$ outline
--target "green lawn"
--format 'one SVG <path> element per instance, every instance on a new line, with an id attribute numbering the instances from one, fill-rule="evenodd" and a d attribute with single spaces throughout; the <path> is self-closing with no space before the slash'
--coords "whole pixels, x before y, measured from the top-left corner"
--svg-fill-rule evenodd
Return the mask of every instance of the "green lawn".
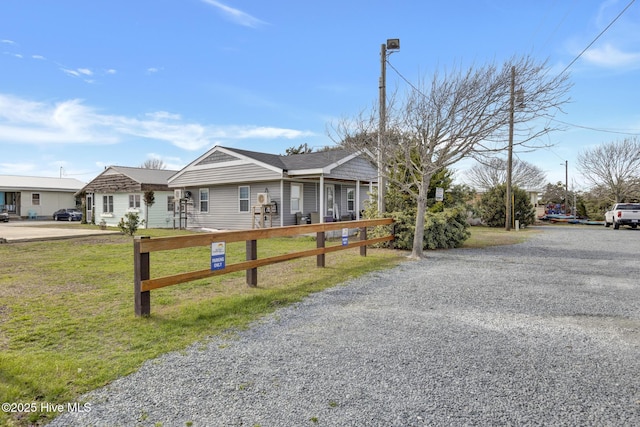
<path id="1" fill-rule="evenodd" d="M 405 252 L 369 248 L 367 257 L 360 257 L 358 248 L 326 255 L 326 268 L 317 269 L 315 256 L 260 268 L 258 274 L 258 288 L 246 286 L 244 273 L 235 273 L 151 291 L 151 317 L 135 318 L 133 300 L 133 244 L 131 238 L 120 235 L 0 245 L 0 402 L 57 404 L 75 403 L 80 395 L 134 371 L 145 361 L 170 351 L 182 349 L 209 336 L 232 333 L 280 307 L 300 300 L 311 293 L 322 290 L 371 271 L 388 268 L 405 260 Z M 209 268 L 210 248 L 204 247 L 151 253 L 151 277 Z M 466 247 L 516 243 L 532 232 L 512 232 L 474 227 Z M 274 239 L 258 242 L 258 256 L 276 255 L 316 247 L 312 237 Z M 0 411 L 0 425 L 21 426 L 46 423 L 53 414 L 38 411 L 34 413 L 11 414 Z M 227 263 L 244 260 L 245 243 L 234 243 L 227 246 Z M 140 233 L 156 237 L 186 233 L 172 230 L 145 230 Z"/>
<path id="2" fill-rule="evenodd" d="M 387 268 L 401 261 L 403 254 L 388 250 L 369 249 L 367 257 L 360 257 L 358 248 L 326 255 L 325 269 L 317 269 L 315 257 L 300 259 L 258 269 L 258 288 L 248 288 L 243 272 L 178 285 L 151 291 L 151 317 L 135 318 L 133 300 L 133 244 L 131 238 L 119 235 L 0 245 L 0 402 L 57 403 L 76 402 L 79 395 L 136 370 L 144 361 L 173 350 L 178 350 L 207 337 L 244 328 L 251 322 L 283 305 L 298 301 L 308 295 L 370 271 Z M 210 261 L 210 247 L 151 253 L 151 277 L 208 268 Z M 315 248 L 315 240 L 308 237 L 275 239 L 258 242 L 258 257 Z M 11 414 L 0 411 L 0 425 L 28 425 L 47 422 L 49 413 Z M 244 242 L 227 246 L 227 263 L 244 260 Z M 153 237 L 182 233 L 165 230 L 144 230 Z"/>

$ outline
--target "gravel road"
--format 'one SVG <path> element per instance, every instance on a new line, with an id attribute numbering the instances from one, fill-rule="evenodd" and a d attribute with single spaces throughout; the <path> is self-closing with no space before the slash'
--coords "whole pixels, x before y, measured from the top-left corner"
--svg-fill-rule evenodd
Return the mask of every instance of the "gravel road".
<path id="1" fill-rule="evenodd" d="M 298 304 L 280 310 L 232 339 L 216 339 L 147 362 L 138 372 L 82 397 L 90 403 L 90 412 L 65 413 L 52 422 L 51 426 L 438 426 L 554 425 L 571 426 L 639 426 L 640 416 L 640 230 L 622 229 L 617 231 L 594 226 L 538 227 L 541 232 L 524 244 L 482 249 L 463 249 L 429 252 L 425 261 L 408 261 L 393 269 L 371 274 L 315 295 Z"/>

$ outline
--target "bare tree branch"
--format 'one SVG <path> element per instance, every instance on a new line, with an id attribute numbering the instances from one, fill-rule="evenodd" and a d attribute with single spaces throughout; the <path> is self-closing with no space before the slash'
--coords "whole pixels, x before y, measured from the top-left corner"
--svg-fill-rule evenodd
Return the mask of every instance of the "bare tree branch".
<path id="1" fill-rule="evenodd" d="M 608 197 L 611 202 L 621 202 L 627 199 L 636 199 L 640 196 L 639 192 L 640 172 L 640 142 L 636 136 L 621 141 L 611 142 L 583 151 L 577 157 L 578 166 L 587 180 L 595 186 L 603 186 L 608 189 Z"/>
<path id="2" fill-rule="evenodd" d="M 145 162 L 140 166 L 141 168 L 152 169 L 166 169 L 166 166 L 162 160 L 157 158 L 152 158 L 145 160 Z"/>
<path id="3" fill-rule="evenodd" d="M 550 78 L 544 64 L 537 64 L 529 57 L 507 61 L 501 68 L 491 64 L 479 68 L 434 75 L 429 84 L 423 83 L 412 88 L 400 102 L 394 93 L 387 106 L 386 133 L 378 140 L 377 112 L 374 107 L 368 115 L 364 112 L 354 119 L 340 123 L 334 129 L 340 136 L 341 144 L 357 149 L 367 149 L 374 153 L 379 153 L 386 163 L 380 167 L 382 175 L 416 198 L 417 212 L 412 257 L 423 257 L 424 218 L 429 183 L 433 174 L 466 158 L 492 156 L 508 146 L 507 132 L 510 120 L 511 68 L 515 66 L 518 84 L 524 95 L 514 119 L 522 134 L 516 145 L 535 144 L 535 139 L 551 131 L 548 127 L 537 129 L 530 123 L 566 103 L 569 86 L 566 74 Z M 403 168 L 411 178 L 410 184 L 406 180 L 406 174 L 393 174 Z"/>
<path id="4" fill-rule="evenodd" d="M 500 158 L 491 158 L 484 162 L 479 162 L 468 170 L 467 169 L 466 175 L 472 185 L 483 190 L 487 190 L 502 184 L 506 184 L 507 174 L 507 160 Z M 546 176 L 542 169 L 525 161 L 514 159 L 512 167 L 512 184 L 523 189 L 527 188 L 534 189 L 542 188 L 546 180 Z"/>

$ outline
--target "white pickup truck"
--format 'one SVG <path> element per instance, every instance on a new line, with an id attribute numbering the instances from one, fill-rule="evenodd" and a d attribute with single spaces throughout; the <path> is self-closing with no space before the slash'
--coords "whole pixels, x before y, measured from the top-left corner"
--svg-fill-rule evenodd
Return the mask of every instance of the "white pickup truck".
<path id="1" fill-rule="evenodd" d="M 613 228 L 617 230 L 622 225 L 628 225 L 635 229 L 640 223 L 640 203 L 617 203 L 610 210 L 605 213 L 605 227 L 613 226 Z"/>

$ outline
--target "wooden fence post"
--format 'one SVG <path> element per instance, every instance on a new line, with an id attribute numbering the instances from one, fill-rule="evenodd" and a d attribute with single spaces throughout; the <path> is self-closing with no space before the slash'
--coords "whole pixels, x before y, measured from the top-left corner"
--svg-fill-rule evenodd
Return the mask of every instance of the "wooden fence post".
<path id="1" fill-rule="evenodd" d="M 149 239 L 149 236 L 136 236 L 134 242 L 134 293 L 135 315 L 138 316 L 150 316 L 150 291 L 141 291 L 142 285 L 142 281 L 150 279 L 150 252 L 140 253 L 141 239 Z"/>
<path id="2" fill-rule="evenodd" d="M 257 240 L 246 240 L 246 260 L 248 261 L 257 259 Z M 246 270 L 246 282 L 248 286 L 252 287 L 256 287 L 258 281 L 257 268 L 254 268 Z"/>
<path id="3" fill-rule="evenodd" d="M 360 230 L 360 240 L 362 241 L 367 240 L 367 227 L 361 227 Z M 366 257 L 367 255 L 367 247 L 367 245 L 360 246 L 360 255 Z"/>
<path id="4" fill-rule="evenodd" d="M 325 231 L 323 231 L 317 232 L 316 242 L 317 242 L 316 248 L 324 248 L 325 246 Z M 318 255 L 317 256 L 317 267 L 325 267 L 325 254 L 320 254 Z"/>

